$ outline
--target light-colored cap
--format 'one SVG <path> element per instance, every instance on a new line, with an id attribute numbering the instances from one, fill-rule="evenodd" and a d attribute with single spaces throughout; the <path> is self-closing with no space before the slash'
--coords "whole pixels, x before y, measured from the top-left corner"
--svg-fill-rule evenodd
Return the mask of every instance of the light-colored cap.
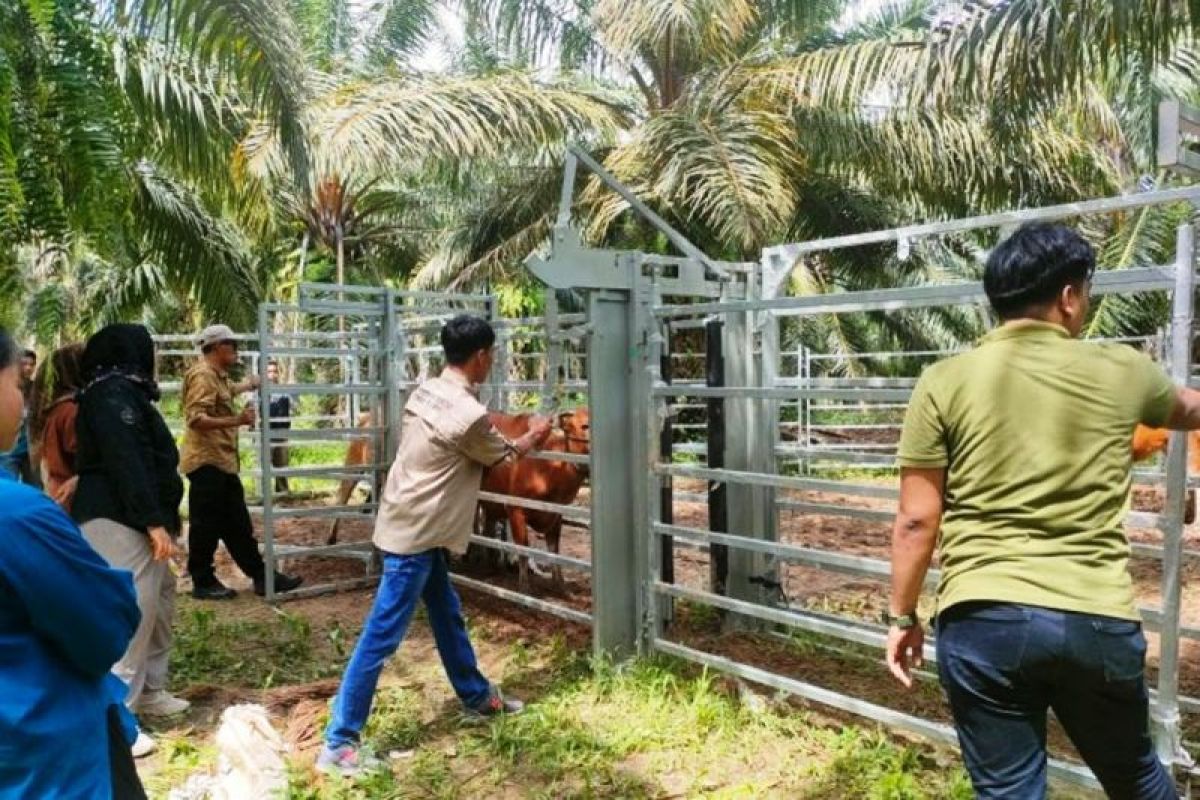
<path id="1" fill-rule="evenodd" d="M 200 332 L 196 338 L 196 344 L 201 349 L 211 345 L 226 341 L 235 341 L 235 335 L 233 331 L 229 326 L 222 324 L 215 324 L 207 327 Z"/>

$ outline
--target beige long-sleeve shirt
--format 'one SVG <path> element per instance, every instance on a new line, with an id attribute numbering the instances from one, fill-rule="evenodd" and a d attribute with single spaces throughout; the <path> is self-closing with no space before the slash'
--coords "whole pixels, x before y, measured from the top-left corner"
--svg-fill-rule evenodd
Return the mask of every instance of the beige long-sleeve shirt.
<path id="1" fill-rule="evenodd" d="M 238 474 L 240 467 L 238 451 L 238 428 L 234 427 L 220 429 L 198 430 L 191 425 L 201 415 L 216 418 L 236 417 L 238 412 L 235 408 L 235 388 L 227 373 L 218 370 L 201 359 L 188 370 L 184 377 L 182 388 L 182 404 L 186 427 L 181 456 L 180 471 L 186 475 L 208 464 L 230 474 Z"/>
<path id="2" fill-rule="evenodd" d="M 375 526 L 374 543 L 386 553 L 413 554 L 444 547 L 458 554 L 466 551 L 472 531 L 483 471 L 515 453 L 514 445 L 498 433 L 488 419 L 486 408 L 478 400 L 478 390 L 456 371 L 447 369 L 439 377 L 426 381 L 413 392 L 405 407 L 398 455 L 389 472 Z"/>

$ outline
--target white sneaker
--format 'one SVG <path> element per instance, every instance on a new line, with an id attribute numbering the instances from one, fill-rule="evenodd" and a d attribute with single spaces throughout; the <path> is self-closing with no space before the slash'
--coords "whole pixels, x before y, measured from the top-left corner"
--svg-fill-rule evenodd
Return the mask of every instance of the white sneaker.
<path id="1" fill-rule="evenodd" d="M 157 745 L 153 738 L 152 738 L 143 731 L 139 730 L 137 738 L 131 748 L 132 754 L 135 759 L 144 757 L 152 753 L 157 749 Z"/>
<path id="2" fill-rule="evenodd" d="M 163 690 L 152 692 L 144 692 L 133 710 L 136 714 L 149 716 L 164 717 L 176 716 L 185 713 L 190 707 L 190 702 L 174 696 Z"/>

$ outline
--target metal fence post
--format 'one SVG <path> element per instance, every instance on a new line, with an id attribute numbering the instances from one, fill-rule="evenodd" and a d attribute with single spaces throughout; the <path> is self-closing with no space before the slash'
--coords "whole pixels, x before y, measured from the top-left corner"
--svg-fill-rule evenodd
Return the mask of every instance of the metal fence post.
<path id="1" fill-rule="evenodd" d="M 563 361 L 563 344 L 559 321 L 557 294 L 555 289 L 547 287 L 544 294 L 544 318 L 546 353 L 545 377 L 541 401 L 542 411 L 555 408 L 558 395 L 558 388 L 565 377 L 561 374 Z"/>
<path id="2" fill-rule="evenodd" d="M 1171 434 L 1165 466 L 1166 497 L 1160 520 L 1163 539 L 1162 606 L 1157 704 L 1153 715 L 1156 747 L 1160 760 L 1167 765 L 1181 764 L 1190 766 L 1191 760 L 1183 746 L 1178 696 L 1179 660 L 1179 637 L 1183 548 L 1184 511 L 1187 491 L 1187 432 L 1176 431 Z M 1185 385 L 1189 382 L 1192 346 L 1194 274 L 1194 227 L 1190 222 L 1179 227 L 1177 237 L 1175 284 L 1170 332 L 1170 375 L 1177 385 Z"/>
<path id="3" fill-rule="evenodd" d="M 763 423 L 761 416 L 763 404 L 758 398 L 746 397 L 727 400 L 726 468 L 741 471 L 755 471 L 757 458 L 754 451 L 761 442 Z M 758 386 L 761 377 L 754 346 L 756 312 L 747 311 L 727 314 L 724 355 L 727 383 L 737 387 Z M 741 548 L 732 548 L 728 557 L 729 568 L 726 594 L 732 598 L 761 604 L 767 594 L 762 581 L 772 579 L 765 573 L 765 559 L 761 554 Z M 727 486 L 729 528 L 733 534 L 757 539 L 766 538 L 766 520 L 763 505 L 764 489 L 743 484 L 731 484 Z M 752 272 L 747 275 L 745 296 L 747 300 L 759 299 L 757 275 Z M 728 623 L 739 628 L 761 627 L 757 621 L 731 614 L 726 617 Z"/>
<path id="4" fill-rule="evenodd" d="M 258 361 L 259 388 L 257 397 L 259 412 L 259 479 L 264 547 L 264 598 L 269 604 L 275 600 L 275 582 L 276 562 L 273 509 L 274 469 L 271 453 L 270 400 L 270 385 L 266 367 L 270 360 L 271 338 L 270 311 L 264 304 L 258 311 L 259 356 Z"/>
<path id="5" fill-rule="evenodd" d="M 707 452 L 706 462 L 708 469 L 721 469 L 725 467 L 726 440 L 726 400 L 719 396 L 706 399 L 707 426 L 706 433 Z M 723 387 L 725 383 L 725 366 L 723 342 L 724 322 L 719 319 L 712 319 L 705 322 L 705 333 L 706 387 Z M 727 484 L 709 480 L 707 486 L 709 531 L 728 532 Z M 726 545 L 713 543 L 709 551 L 709 588 L 714 594 L 725 595 L 728 578 L 728 549 Z"/>
<path id="6" fill-rule="evenodd" d="M 588 321 L 591 332 L 588 343 L 589 376 L 588 395 L 591 419 L 591 451 L 593 586 L 593 645 L 596 653 L 621 658 L 635 654 L 639 638 L 638 609 L 644 581 L 635 567 L 645 543 L 639 536 L 644 517 L 639 519 L 631 499 L 645 494 L 644 481 L 630 469 L 631 443 L 643 438 L 635 425 L 631 401 L 638 361 L 630 356 L 637 344 L 632 337 L 631 292 L 594 290 L 588 295 Z"/>

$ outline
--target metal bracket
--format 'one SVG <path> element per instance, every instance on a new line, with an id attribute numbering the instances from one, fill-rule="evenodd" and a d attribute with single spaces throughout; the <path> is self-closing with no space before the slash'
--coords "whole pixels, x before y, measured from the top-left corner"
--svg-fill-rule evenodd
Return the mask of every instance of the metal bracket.
<path id="1" fill-rule="evenodd" d="M 1200 140 L 1200 109 L 1177 100 L 1166 100 L 1159 103 L 1158 111 L 1158 131 L 1157 160 L 1158 166 L 1188 177 L 1200 176 L 1200 155 L 1188 146 Z"/>
<path id="2" fill-rule="evenodd" d="M 628 259 L 622 257 L 632 255 L 632 251 L 605 250 L 590 248 L 584 245 L 579 232 L 568 226 L 559 226 L 553 232 L 551 253 L 547 259 L 535 253 L 528 256 L 525 262 L 528 269 L 540 280 L 553 289 L 581 288 L 629 290 L 633 288 L 634 278 Z"/>

